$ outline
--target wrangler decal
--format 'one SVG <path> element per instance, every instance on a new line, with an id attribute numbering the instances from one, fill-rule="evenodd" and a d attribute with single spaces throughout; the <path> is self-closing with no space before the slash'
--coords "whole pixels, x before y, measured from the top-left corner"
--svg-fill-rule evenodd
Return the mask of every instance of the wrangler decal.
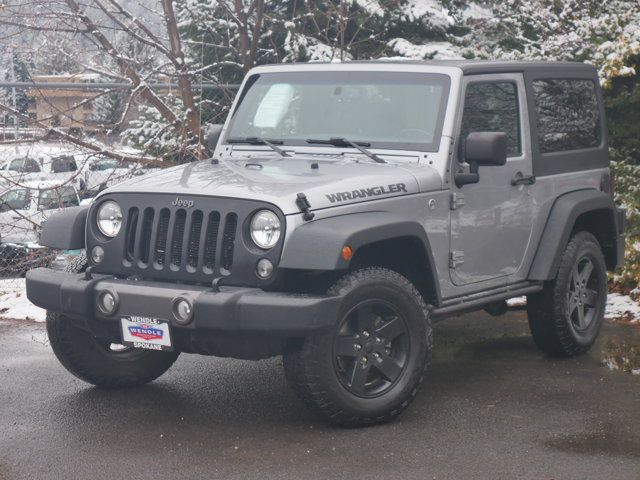
<path id="1" fill-rule="evenodd" d="M 379 186 L 344 192 L 339 192 L 325 195 L 331 203 L 342 202 L 349 200 L 355 200 L 368 197 L 386 195 L 386 194 L 402 192 L 407 193 L 406 185 L 403 183 L 399 183 L 395 184 L 391 184 L 387 186 Z"/>

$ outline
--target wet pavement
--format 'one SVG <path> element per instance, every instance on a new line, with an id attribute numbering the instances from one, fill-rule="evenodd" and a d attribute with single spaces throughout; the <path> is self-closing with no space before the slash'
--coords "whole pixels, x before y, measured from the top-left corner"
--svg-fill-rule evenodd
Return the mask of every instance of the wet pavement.
<path id="1" fill-rule="evenodd" d="M 608 324 L 591 354 L 577 359 L 559 360 L 546 357 L 534 347 L 522 313 L 510 313 L 500 319 L 476 313 L 436 325 L 434 363 L 421 393 L 407 412 L 393 424 L 351 431 L 332 427 L 310 413 L 286 386 L 279 359 L 252 362 L 184 355 L 163 378 L 147 386 L 127 391 L 104 391 L 87 386 L 67 373 L 57 362 L 46 343 L 43 325 L 0 320 L 0 479 L 184 478 L 233 479 L 489 479 L 640 479 L 640 376 L 630 373 L 639 362 L 640 328 Z"/>

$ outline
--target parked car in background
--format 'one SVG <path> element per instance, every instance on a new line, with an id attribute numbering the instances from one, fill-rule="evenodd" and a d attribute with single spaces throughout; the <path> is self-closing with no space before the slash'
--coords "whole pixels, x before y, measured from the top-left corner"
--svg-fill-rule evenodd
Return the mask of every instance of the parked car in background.
<path id="1" fill-rule="evenodd" d="M 75 187 L 79 191 L 84 191 L 87 186 L 85 177 L 82 173 L 82 165 L 79 166 L 74 156 L 70 154 L 64 154 L 50 157 L 42 155 L 36 156 L 18 156 L 11 159 L 0 164 L 0 186 L 6 187 L 19 185 L 25 182 L 42 181 L 52 182 L 57 185 L 67 185 Z"/>
<path id="2" fill-rule="evenodd" d="M 86 186 L 86 196 L 92 196 L 108 187 L 119 183 L 135 175 L 137 171 L 136 164 L 131 162 L 123 161 L 101 156 L 96 156 L 88 159 L 83 169 L 83 175 Z"/>
<path id="3" fill-rule="evenodd" d="M 76 188 L 69 185 L 58 185 L 53 182 L 26 182 L 4 190 L 0 195 L 0 244 L 16 244 L 20 245 L 37 244 L 41 224 L 53 213 L 63 208 L 80 205 L 80 198 Z"/>

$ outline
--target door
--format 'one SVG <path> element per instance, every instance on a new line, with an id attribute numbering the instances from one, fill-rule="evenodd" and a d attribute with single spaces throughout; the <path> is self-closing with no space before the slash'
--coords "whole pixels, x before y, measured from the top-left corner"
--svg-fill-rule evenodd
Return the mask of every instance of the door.
<path id="1" fill-rule="evenodd" d="M 531 193 L 535 180 L 532 176 L 532 158 L 529 137 L 526 133 L 529 129 L 524 82 L 521 74 L 502 74 L 487 76 L 475 76 L 466 78 L 463 86 L 465 94 L 458 127 L 457 156 L 453 165 L 453 173 L 468 168 L 463 160 L 462 144 L 469 133 L 476 131 L 498 131 L 507 133 L 508 143 L 508 159 L 504 166 L 480 166 L 478 183 L 452 188 L 450 275 L 454 285 L 465 285 L 489 281 L 499 284 L 507 282 L 507 277 L 521 272 L 524 257 L 529 245 L 533 224 L 533 197 Z"/>

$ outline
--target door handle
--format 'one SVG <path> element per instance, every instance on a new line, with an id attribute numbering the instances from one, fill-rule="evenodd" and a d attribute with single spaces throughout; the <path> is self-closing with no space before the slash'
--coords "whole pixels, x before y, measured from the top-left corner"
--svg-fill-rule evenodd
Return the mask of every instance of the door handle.
<path id="1" fill-rule="evenodd" d="M 533 175 L 525 176 L 522 172 L 518 171 L 512 179 L 511 181 L 511 185 L 515 186 L 520 185 L 531 185 L 535 184 L 537 178 Z"/>

